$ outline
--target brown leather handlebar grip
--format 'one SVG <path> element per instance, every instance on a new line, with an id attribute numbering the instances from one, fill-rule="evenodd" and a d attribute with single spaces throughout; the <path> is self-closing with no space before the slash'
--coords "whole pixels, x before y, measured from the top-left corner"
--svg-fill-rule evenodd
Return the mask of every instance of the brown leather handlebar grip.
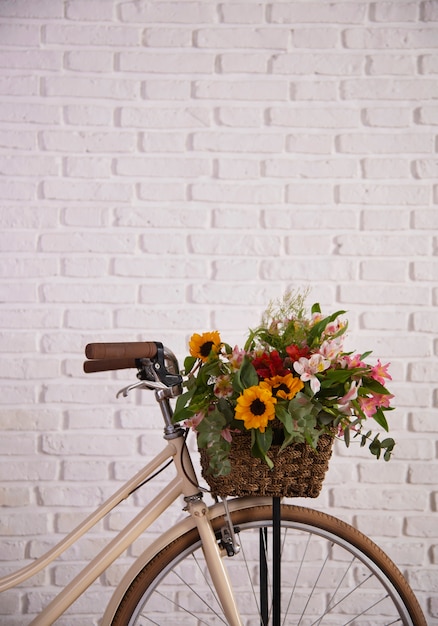
<path id="1" fill-rule="evenodd" d="M 157 352 L 156 342 L 119 342 L 117 343 L 91 343 L 86 346 L 85 350 L 85 354 L 88 359 L 124 359 L 128 358 L 132 359 L 141 358 L 150 358 L 155 356 Z"/>
<path id="2" fill-rule="evenodd" d="M 101 359 L 95 360 L 85 361 L 83 365 L 84 371 L 86 373 L 90 373 L 104 371 L 124 369 L 132 368 L 136 368 L 136 360 L 132 358 L 127 358 L 123 359 Z"/>

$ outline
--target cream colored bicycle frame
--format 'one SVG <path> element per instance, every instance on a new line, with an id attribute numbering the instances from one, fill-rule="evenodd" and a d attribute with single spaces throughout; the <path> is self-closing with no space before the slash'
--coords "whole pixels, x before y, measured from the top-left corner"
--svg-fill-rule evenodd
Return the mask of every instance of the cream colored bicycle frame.
<path id="1" fill-rule="evenodd" d="M 173 458 L 176 469 L 176 477 L 74 578 L 31 623 L 31 626 L 47 626 L 53 624 L 84 591 L 181 495 L 188 498 L 187 510 L 191 515 L 170 529 L 159 538 L 135 561 L 118 586 L 104 614 L 102 626 L 108 626 L 129 583 L 145 564 L 167 544 L 182 534 L 196 527 L 200 535 L 207 565 L 227 620 L 230 626 L 243 626 L 237 611 L 232 589 L 219 547 L 209 520 L 224 514 L 224 504 L 218 504 L 208 508 L 201 499 L 190 499 L 200 492 L 196 487 L 197 479 L 183 437 L 176 437 L 168 442 L 165 448 L 146 466 L 51 550 L 30 564 L 14 573 L 0 579 L 0 592 L 16 586 L 42 570 L 73 544 L 108 513 L 127 497 L 168 459 Z M 248 498 L 230 501 L 230 511 L 264 503 L 269 499 L 259 498 Z"/>

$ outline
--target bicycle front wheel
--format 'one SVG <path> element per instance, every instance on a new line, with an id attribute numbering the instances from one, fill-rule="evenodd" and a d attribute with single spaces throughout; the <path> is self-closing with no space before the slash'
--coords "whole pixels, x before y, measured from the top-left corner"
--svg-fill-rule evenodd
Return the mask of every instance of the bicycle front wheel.
<path id="1" fill-rule="evenodd" d="M 272 505 L 255 506 L 234 511 L 231 515 L 241 549 L 237 555 L 225 557 L 243 626 L 378 626 L 400 624 L 407 626 L 426 626 L 426 622 L 415 596 L 400 572 L 389 558 L 368 538 L 349 525 L 329 515 L 302 507 L 282 505 L 279 531 L 273 530 Z M 199 537 L 195 529 L 179 537 L 160 552 L 140 571 L 127 590 L 114 617 L 113 626 L 145 626 L 151 624 L 163 626 L 214 626 L 227 624 L 209 577 Z M 219 542 L 225 518 L 217 517 L 212 523 Z M 273 588 L 273 581 L 281 579 L 281 592 Z M 273 554 L 273 533 L 276 537 L 277 554 Z M 282 569 L 278 578 L 279 562 Z"/>

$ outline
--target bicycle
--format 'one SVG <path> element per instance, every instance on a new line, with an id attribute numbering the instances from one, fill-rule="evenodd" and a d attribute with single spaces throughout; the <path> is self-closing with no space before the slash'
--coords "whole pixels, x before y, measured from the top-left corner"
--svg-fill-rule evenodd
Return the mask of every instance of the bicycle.
<path id="1" fill-rule="evenodd" d="M 187 626 L 226 624 L 233 626 L 387 625 L 426 626 L 426 621 L 417 600 L 402 574 L 378 546 L 357 530 L 339 519 L 322 512 L 281 502 L 279 498 L 252 497 L 225 499 L 207 507 L 187 447 L 186 438 L 187 430 L 173 423 L 171 401 L 182 393 L 182 380 L 175 355 L 159 342 L 89 344 L 86 349 L 85 373 L 136 368 L 138 381 L 119 391 L 125 396 L 136 388 L 153 390 L 164 420 L 165 447 L 142 469 L 54 548 L 31 564 L 16 572 L 0 579 L 0 592 L 11 588 L 39 572 L 73 544 L 122 501 L 173 462 L 176 472 L 172 480 L 49 604 L 30 624 L 34 626 L 52 625 L 83 592 L 179 497 L 183 497 L 187 516 L 150 545 L 124 575 L 103 615 L 102 626 L 128 626 L 152 624 Z"/>

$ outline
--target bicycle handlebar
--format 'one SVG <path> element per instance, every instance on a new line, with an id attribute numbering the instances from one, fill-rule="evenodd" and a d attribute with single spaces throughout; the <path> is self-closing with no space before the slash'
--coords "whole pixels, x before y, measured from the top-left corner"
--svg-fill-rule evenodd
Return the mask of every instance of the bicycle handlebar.
<path id="1" fill-rule="evenodd" d="M 130 358 L 126 358 L 124 359 L 102 359 L 85 361 L 83 365 L 84 371 L 86 373 L 90 373 L 104 371 L 124 369 L 133 368 L 137 368 L 136 359 Z"/>
<path id="2" fill-rule="evenodd" d="M 107 343 L 91 343 L 86 346 L 85 350 L 85 354 L 88 359 L 124 359 L 129 358 L 133 359 L 140 358 L 150 358 L 156 356 L 157 352 L 156 342 L 149 342 L 129 342 Z"/>
<path id="3" fill-rule="evenodd" d="M 137 368 L 136 359 L 154 357 L 157 353 L 157 346 L 155 342 L 119 342 L 117 343 L 91 343 L 86 346 L 85 350 L 85 354 L 89 361 L 84 362 L 84 372 L 89 373 L 103 371 L 133 368 Z"/>

